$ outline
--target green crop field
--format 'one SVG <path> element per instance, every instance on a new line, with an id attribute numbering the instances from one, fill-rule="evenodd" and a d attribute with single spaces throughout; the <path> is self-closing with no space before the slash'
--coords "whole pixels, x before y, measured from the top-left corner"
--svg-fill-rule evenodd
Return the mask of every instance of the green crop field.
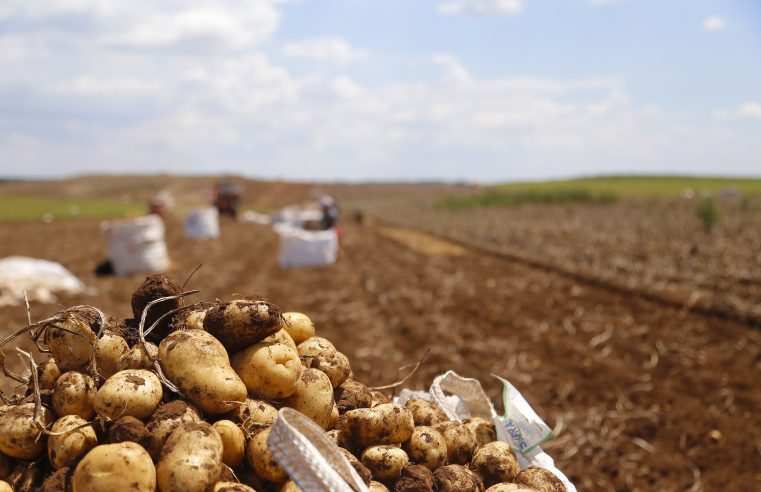
<path id="1" fill-rule="evenodd" d="M 114 201 L 84 199 L 69 197 L 59 197 L 28 195 L 0 195 L 0 221 L 21 220 L 40 220 L 48 213 L 55 220 L 70 218 L 98 218 L 119 217 L 144 213 L 146 208 L 145 204 L 139 203 L 125 203 Z"/>

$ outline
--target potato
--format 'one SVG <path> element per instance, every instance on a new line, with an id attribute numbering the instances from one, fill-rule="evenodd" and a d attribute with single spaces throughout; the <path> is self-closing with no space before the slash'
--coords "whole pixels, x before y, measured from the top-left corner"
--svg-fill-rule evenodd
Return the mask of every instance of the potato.
<path id="1" fill-rule="evenodd" d="M 222 461 L 223 445 L 222 440 L 212 426 L 205 422 L 188 422 L 182 424 L 173 431 L 162 448 L 161 455 L 156 468 L 158 486 L 161 492 L 203 492 L 217 482 L 222 470 Z"/>
<path id="2" fill-rule="evenodd" d="M 332 411 L 334 406 L 333 399 L 333 389 L 327 376 L 322 372 L 316 369 L 305 369 L 302 374 L 300 381 L 297 383 L 295 392 L 290 396 L 281 401 L 283 404 L 296 410 L 307 416 L 324 429 L 328 429 L 332 421 Z"/>
<path id="3" fill-rule="evenodd" d="M 354 445 L 348 437 L 340 430 L 332 429 L 327 431 L 328 437 L 338 446 L 342 448 L 349 449 L 353 449 Z"/>
<path id="4" fill-rule="evenodd" d="M 223 345 L 210 334 L 200 330 L 174 331 L 162 341 L 159 347 L 159 356 L 162 367 L 169 379 L 180 388 L 190 401 L 207 414 L 216 415 L 228 412 L 238 407 L 247 397 L 246 386 L 231 367 L 228 355 Z"/>
<path id="5" fill-rule="evenodd" d="M 367 386 L 352 379 L 344 382 L 339 386 L 334 387 L 334 398 L 340 414 L 359 408 L 370 408 L 372 404 L 373 400 L 372 394 Z"/>
<path id="6" fill-rule="evenodd" d="M 173 431 L 182 424 L 190 422 L 196 422 L 201 420 L 196 410 L 185 402 L 181 400 L 175 400 L 159 407 L 152 415 L 146 427 L 148 433 L 147 450 L 155 461 L 159 458 L 162 446 Z"/>
<path id="7" fill-rule="evenodd" d="M 446 441 L 443 435 L 432 427 L 424 426 L 417 426 L 414 430 L 409 440 L 404 446 L 410 458 L 413 462 L 424 466 L 431 470 L 434 470 L 445 464 L 447 460 L 447 452 Z"/>
<path id="8" fill-rule="evenodd" d="M 515 483 L 500 483 L 492 486 L 487 489 L 486 492 L 536 492 L 536 490 L 532 488 L 527 488 Z"/>
<path id="9" fill-rule="evenodd" d="M 432 426 L 441 422 L 449 421 L 449 419 L 445 413 L 434 403 L 430 401 L 418 398 L 414 398 L 407 401 L 405 405 L 413 414 L 414 421 L 416 426 Z"/>
<path id="10" fill-rule="evenodd" d="M 371 492 L 389 492 L 389 490 L 386 486 L 381 483 L 376 481 L 372 481 L 369 485 L 368 487 L 368 491 Z"/>
<path id="11" fill-rule="evenodd" d="M 484 484 L 487 487 L 500 482 L 512 482 L 520 470 L 520 467 L 514 452 L 508 444 L 500 441 L 494 441 L 485 445 L 477 449 L 469 467 L 483 478 Z"/>
<path id="12" fill-rule="evenodd" d="M 287 312 L 282 314 L 285 320 L 284 327 L 296 344 L 300 343 L 315 335 L 315 325 L 307 315 L 297 312 Z"/>
<path id="13" fill-rule="evenodd" d="M 95 346 L 95 361 L 98 375 L 106 379 L 119 371 L 118 367 L 121 357 L 130 350 L 127 342 L 122 336 L 110 330 L 104 330 L 103 334 L 98 339 Z"/>
<path id="14" fill-rule="evenodd" d="M 361 456 L 361 463 L 370 470 L 374 479 L 379 480 L 392 480 L 399 477 L 402 469 L 409 464 L 409 459 L 406 453 L 396 445 L 376 445 L 368 447 L 364 450 Z"/>
<path id="15" fill-rule="evenodd" d="M 48 438 L 47 447 L 49 459 L 54 468 L 58 469 L 71 466 L 90 450 L 97 445 L 97 438 L 94 430 L 90 425 L 85 426 L 88 422 L 81 417 L 76 415 L 66 415 L 56 420 L 51 429 L 52 434 L 63 433 L 62 435 L 50 435 Z"/>
<path id="16" fill-rule="evenodd" d="M 154 492 L 156 488 L 156 471 L 148 453 L 138 444 L 131 442 L 123 442 L 116 444 L 105 444 L 94 447 L 76 466 L 71 481 L 71 492 Z"/>
<path id="17" fill-rule="evenodd" d="M 95 343 L 97 330 L 101 320 L 99 314 L 91 309 L 81 308 L 81 309 L 62 311 L 54 316 L 54 320 L 46 325 L 44 336 L 44 341 L 50 350 L 60 371 L 68 371 L 81 369 L 90 362 L 92 349 Z"/>
<path id="18" fill-rule="evenodd" d="M 459 465 L 451 464 L 440 467 L 433 473 L 434 479 L 434 487 L 437 492 L 484 492 L 484 487 L 481 479 L 477 474 L 465 467 Z"/>
<path id="19" fill-rule="evenodd" d="M 102 417 L 113 421 L 123 416 L 132 416 L 141 420 L 147 419 L 159 405 L 163 395 L 162 385 L 158 377 L 153 373 L 147 370 L 137 369 L 129 369 L 118 372 L 104 382 L 96 394 L 94 402 L 94 407 L 97 414 Z"/>
<path id="20" fill-rule="evenodd" d="M 300 356 L 311 358 L 326 352 L 335 352 L 336 348 L 330 341 L 325 338 L 317 336 L 314 336 L 297 345 L 298 352 Z"/>
<path id="21" fill-rule="evenodd" d="M 154 370 L 154 365 L 153 359 L 158 358 L 158 347 L 154 344 L 150 342 L 145 342 L 145 349 L 141 343 L 136 344 L 122 355 L 116 365 L 117 372 L 128 369 L 137 369 Z"/>
<path id="22" fill-rule="evenodd" d="M 266 301 L 256 300 L 234 300 L 213 306 L 206 313 L 203 324 L 204 329 L 220 341 L 228 351 L 234 352 L 259 342 L 283 328 L 280 308 Z"/>
<path id="23" fill-rule="evenodd" d="M 387 403 L 391 403 L 391 400 L 386 395 L 379 391 L 371 390 L 370 392 L 372 396 L 372 402 L 370 408 L 374 407 L 381 404 Z"/>
<path id="24" fill-rule="evenodd" d="M 33 423 L 35 403 L 26 403 L 7 407 L 0 417 L 0 452 L 10 457 L 26 460 L 32 460 L 43 454 L 46 449 L 46 438 Z M 41 413 L 41 423 L 47 427 L 54 421 L 53 413 L 43 405 Z"/>
<path id="25" fill-rule="evenodd" d="M 245 437 L 243 431 L 233 422 L 229 420 L 221 420 L 213 423 L 213 428 L 219 435 L 222 440 L 223 446 L 223 450 L 222 461 L 231 468 L 236 468 L 243 462 L 245 450 Z"/>
<path id="26" fill-rule="evenodd" d="M 265 399 L 278 399 L 287 397 L 295 393 L 297 384 L 301 377 L 302 365 L 297 352 L 287 345 L 279 343 L 259 342 L 231 356 L 231 365 L 242 380 L 250 393 Z"/>
<path id="27" fill-rule="evenodd" d="M 323 353 L 315 357 L 301 359 L 305 366 L 317 369 L 325 373 L 329 378 L 331 383 L 334 387 L 340 385 L 348 379 L 351 373 L 351 368 L 348 358 L 342 353 L 337 351 Z"/>
<path id="28" fill-rule="evenodd" d="M 364 465 L 350 452 L 346 449 L 342 448 L 339 448 L 342 453 L 347 460 L 355 470 L 359 476 L 367 486 L 372 480 L 372 474 L 370 470 Z"/>
<path id="29" fill-rule="evenodd" d="M 292 480 L 288 480 L 288 481 L 281 485 L 277 490 L 277 492 L 302 492 L 302 489 Z"/>
<path id="30" fill-rule="evenodd" d="M 267 440 L 270 434 L 271 428 L 267 428 L 259 432 L 249 439 L 247 444 L 246 455 L 248 463 L 256 473 L 256 474 L 265 479 L 276 484 L 282 484 L 288 480 L 288 476 L 286 472 L 277 462 L 272 455 L 267 444 Z"/>
<path id="31" fill-rule="evenodd" d="M 257 492 L 256 490 L 248 486 L 241 483 L 231 482 L 228 481 L 224 482 L 217 482 L 211 492 Z"/>
<path id="32" fill-rule="evenodd" d="M 141 421 L 131 416 L 126 416 L 116 419 L 111 425 L 108 432 L 108 441 L 111 443 L 116 443 L 128 441 L 137 443 L 145 448 L 147 446 L 149 433 L 145 424 Z"/>
<path id="33" fill-rule="evenodd" d="M 54 358 L 50 357 L 41 363 L 38 367 L 38 383 L 40 390 L 53 390 L 56 381 L 62 375 L 56 363 Z"/>
<path id="34" fill-rule="evenodd" d="M 298 352 L 297 346 L 291 337 L 285 329 L 281 329 L 273 334 L 262 340 L 262 342 L 276 343 L 280 343 L 289 346 Z"/>
<path id="35" fill-rule="evenodd" d="M 14 492 L 10 484 L 4 480 L 0 480 L 0 492 Z"/>
<path id="36" fill-rule="evenodd" d="M 399 478 L 395 483 L 395 492 L 433 492 L 433 476 L 430 470 L 424 466 L 420 465 L 409 465 L 402 470 Z"/>
<path id="37" fill-rule="evenodd" d="M 459 464 L 461 465 L 468 464 L 472 458 L 477 446 L 476 440 L 474 435 L 463 423 L 455 421 L 447 421 L 435 425 L 432 427 L 443 435 L 446 442 L 447 450 L 447 459 L 450 464 Z"/>
<path id="38" fill-rule="evenodd" d="M 65 492 L 70 490 L 69 482 L 70 468 L 66 467 L 57 470 L 46 478 L 43 483 L 40 492 Z"/>
<path id="39" fill-rule="evenodd" d="M 68 415 L 76 415 L 86 420 L 90 418 L 94 412 L 94 400 L 97 392 L 97 388 L 95 382 L 92 377 L 82 372 L 74 371 L 68 371 L 61 375 L 57 380 L 54 387 L 51 402 L 55 413 L 60 417 Z"/>
<path id="40" fill-rule="evenodd" d="M 257 425 L 271 425 L 277 418 L 278 414 L 276 408 L 270 404 L 261 400 L 257 400 L 246 398 L 242 405 L 225 415 L 227 418 L 239 425 L 248 432 L 251 427 Z"/>
<path id="41" fill-rule="evenodd" d="M 337 428 L 347 434 L 354 441 L 364 447 L 373 444 L 398 444 L 407 441 L 413 433 L 414 425 L 412 414 L 406 407 L 393 403 L 379 405 L 371 409 L 362 408 L 346 412 L 339 420 Z"/>
<path id="42" fill-rule="evenodd" d="M 478 448 L 479 447 L 497 440 L 496 431 L 494 424 L 488 420 L 478 417 L 474 417 L 465 420 L 463 423 L 469 428 L 476 438 Z"/>
<path id="43" fill-rule="evenodd" d="M 131 305 L 134 319 L 140 321 L 143 311 L 149 303 L 163 297 L 176 296 L 182 292 L 182 287 L 173 279 L 163 274 L 155 274 L 147 277 L 140 287 L 132 294 Z M 147 314 L 144 327 L 146 331 L 162 316 L 172 310 L 181 307 L 183 302 L 182 298 L 176 298 L 152 305 Z M 171 318 L 166 316 L 148 336 L 151 341 L 158 342 L 169 334 Z"/>
<path id="44" fill-rule="evenodd" d="M 197 329 L 203 330 L 203 322 L 207 313 L 215 304 L 205 302 L 202 302 L 189 306 L 179 311 L 174 315 L 170 324 L 170 331 Z"/>
<path id="45" fill-rule="evenodd" d="M 565 487 L 558 477 L 548 470 L 540 467 L 531 466 L 517 473 L 514 482 L 528 488 L 536 490 L 538 492 L 565 492 Z"/>

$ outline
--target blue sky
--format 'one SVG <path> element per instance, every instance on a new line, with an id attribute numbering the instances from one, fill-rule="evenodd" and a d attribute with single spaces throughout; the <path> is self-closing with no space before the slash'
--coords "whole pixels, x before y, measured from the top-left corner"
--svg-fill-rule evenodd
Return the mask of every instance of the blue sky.
<path id="1" fill-rule="evenodd" d="M 122 173 L 236 173 L 259 177 L 295 179 L 461 179 L 495 181 L 619 173 L 761 175 L 761 3 L 750 0 L 383 0 L 177 0 L 120 2 L 113 0 L 5 0 L 0 6 L 0 175 L 54 177 L 93 172 Z"/>

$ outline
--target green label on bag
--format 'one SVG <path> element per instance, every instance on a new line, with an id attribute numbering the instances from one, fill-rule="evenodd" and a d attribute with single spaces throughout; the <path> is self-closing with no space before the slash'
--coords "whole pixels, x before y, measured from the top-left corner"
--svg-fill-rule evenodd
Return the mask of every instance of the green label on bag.
<path id="1" fill-rule="evenodd" d="M 503 402 L 506 413 L 500 418 L 516 452 L 527 454 L 544 442 L 552 437 L 552 431 L 542 420 L 531 407 L 516 388 L 508 381 L 498 376 L 492 375 L 503 382 Z"/>

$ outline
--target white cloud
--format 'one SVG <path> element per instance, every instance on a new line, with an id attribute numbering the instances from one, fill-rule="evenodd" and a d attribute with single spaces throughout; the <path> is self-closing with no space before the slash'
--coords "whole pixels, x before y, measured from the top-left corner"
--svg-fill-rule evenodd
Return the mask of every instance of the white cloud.
<path id="1" fill-rule="evenodd" d="M 326 62 L 341 65 L 368 58 L 368 52 L 364 49 L 353 47 L 344 39 L 337 37 L 321 37 L 319 38 L 288 42 L 283 47 L 283 53 L 288 56 L 307 59 L 318 62 Z"/>
<path id="2" fill-rule="evenodd" d="M 754 101 L 746 101 L 731 110 L 720 110 L 715 113 L 715 116 L 720 119 L 739 119 L 743 118 L 757 119 L 761 119 L 761 103 Z"/>
<path id="3" fill-rule="evenodd" d="M 607 5 L 615 3 L 618 3 L 619 0 L 586 0 L 590 3 L 597 5 Z"/>
<path id="4" fill-rule="evenodd" d="M 521 0 L 452 0 L 450 1 L 438 4 L 436 8 L 437 12 L 443 15 L 458 15 L 462 14 L 481 15 L 514 15 L 520 12 L 523 8 L 523 4 Z"/>
<path id="5" fill-rule="evenodd" d="M 722 17 L 718 15 L 710 15 L 705 17 L 702 23 L 703 30 L 710 32 L 714 32 L 719 31 L 725 29 L 727 24 L 726 20 Z"/>

